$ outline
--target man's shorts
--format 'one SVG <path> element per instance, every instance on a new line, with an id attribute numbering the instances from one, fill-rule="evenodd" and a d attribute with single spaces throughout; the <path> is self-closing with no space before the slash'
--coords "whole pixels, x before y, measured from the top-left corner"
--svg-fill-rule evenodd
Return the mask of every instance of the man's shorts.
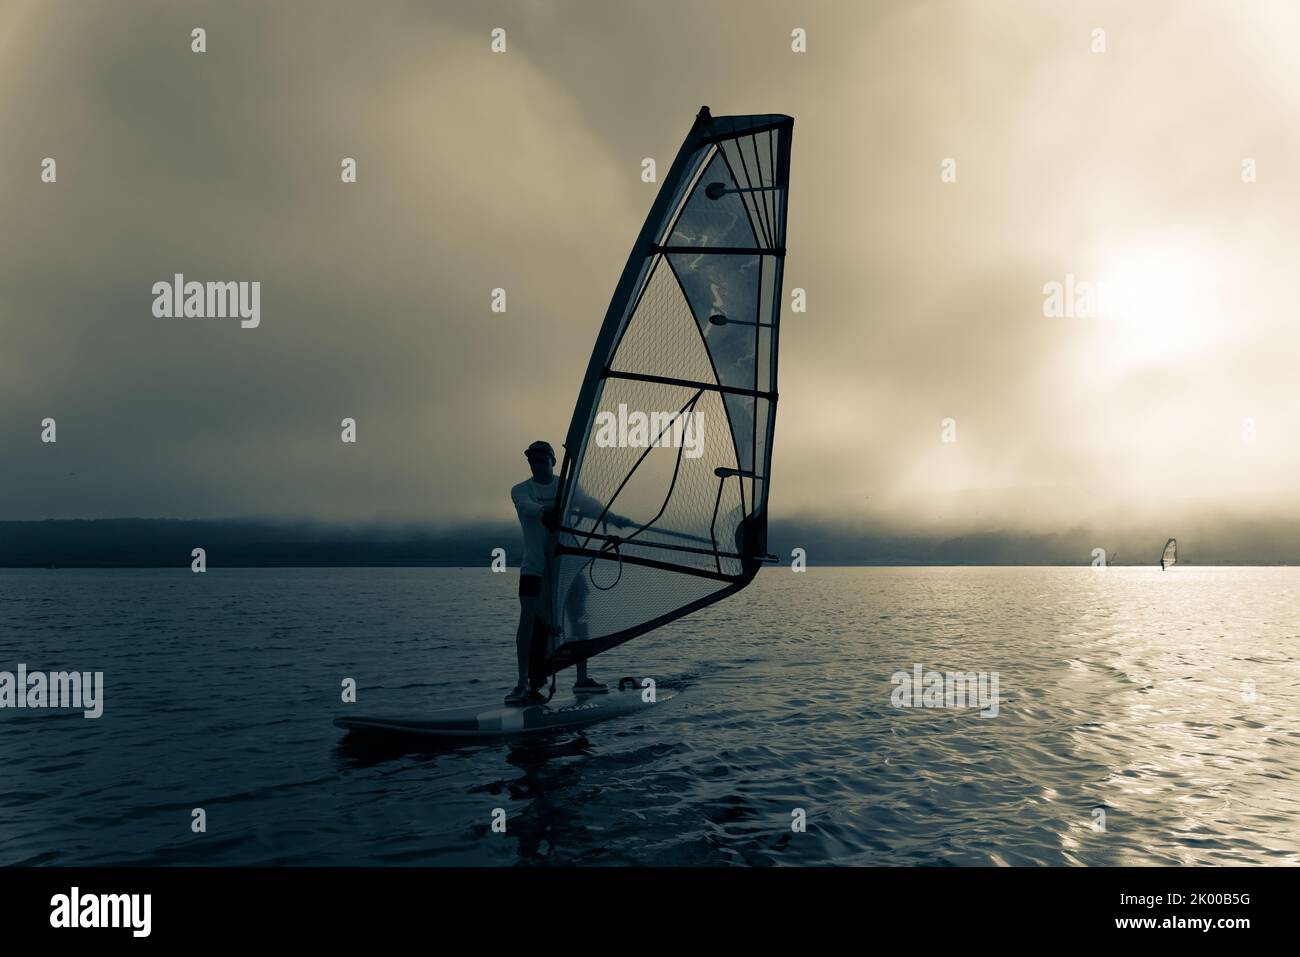
<path id="1" fill-rule="evenodd" d="M 542 576 L 525 574 L 521 574 L 519 580 L 519 598 L 535 598 L 541 596 Z"/>

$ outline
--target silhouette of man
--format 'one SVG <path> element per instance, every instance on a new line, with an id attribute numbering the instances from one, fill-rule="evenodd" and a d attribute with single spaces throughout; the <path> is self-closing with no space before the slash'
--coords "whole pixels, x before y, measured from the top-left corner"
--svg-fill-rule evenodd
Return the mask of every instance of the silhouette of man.
<path id="1" fill-rule="evenodd" d="M 527 705 L 545 702 L 545 698 L 530 681 L 529 664 L 532 654 L 548 653 L 551 618 L 546 556 L 547 524 L 558 521 L 555 511 L 558 482 L 554 473 L 556 458 L 551 444 L 539 440 L 531 444 L 525 452 L 532 474 L 530 478 L 512 487 L 511 494 L 523 532 L 524 547 L 519 580 L 520 618 L 516 636 L 518 675 L 517 685 L 505 699 L 506 705 Z M 571 587 L 565 601 L 566 608 L 575 625 L 578 638 L 586 638 L 586 587 Z M 573 690 L 575 694 L 606 693 L 608 687 L 587 675 L 587 661 L 577 662 L 577 678 Z M 594 517 L 602 514 L 603 507 L 576 485 L 569 502 L 576 512 Z M 621 527 L 630 524 L 630 520 L 607 510 L 602 520 Z M 583 580 L 580 574 L 575 585 Z"/>

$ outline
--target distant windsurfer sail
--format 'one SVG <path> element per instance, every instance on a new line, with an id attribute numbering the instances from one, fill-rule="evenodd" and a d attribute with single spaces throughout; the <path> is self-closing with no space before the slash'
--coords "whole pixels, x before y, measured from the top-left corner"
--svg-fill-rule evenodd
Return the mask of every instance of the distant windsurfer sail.
<path id="1" fill-rule="evenodd" d="M 547 569 L 552 631 L 545 673 L 552 674 L 741 590 L 752 580 L 767 555 L 767 518 L 777 395 L 777 364 L 793 118 L 779 114 L 713 117 L 704 106 L 676 156 L 629 256 L 596 340 L 566 439 L 547 553 Z M 599 512 L 579 507 L 579 494 L 601 503 Z"/>
<path id="2" fill-rule="evenodd" d="M 1161 560 L 1161 565 L 1162 571 L 1177 564 L 1177 543 L 1175 538 L 1169 538 L 1164 548 Z"/>

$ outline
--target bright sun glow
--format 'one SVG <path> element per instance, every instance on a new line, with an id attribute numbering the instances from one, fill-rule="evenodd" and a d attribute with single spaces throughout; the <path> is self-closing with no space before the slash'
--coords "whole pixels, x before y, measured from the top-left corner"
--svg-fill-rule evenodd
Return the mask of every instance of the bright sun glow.
<path id="1" fill-rule="evenodd" d="M 1227 323 L 1219 308 L 1224 299 L 1221 264 L 1217 255 L 1183 243 L 1150 244 L 1128 250 L 1110 258 L 1100 286 L 1104 318 L 1114 323 L 1114 333 L 1110 340 L 1112 357 L 1123 366 L 1175 362 L 1203 354 L 1226 335 Z"/>

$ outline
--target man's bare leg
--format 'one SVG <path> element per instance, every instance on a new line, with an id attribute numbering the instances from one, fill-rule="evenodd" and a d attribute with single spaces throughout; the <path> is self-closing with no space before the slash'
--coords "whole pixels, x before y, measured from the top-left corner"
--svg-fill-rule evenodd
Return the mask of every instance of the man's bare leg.
<path id="1" fill-rule="evenodd" d="M 586 641 L 589 637 L 587 600 L 588 594 L 585 575 L 578 575 L 572 583 L 566 596 L 566 606 L 572 625 L 572 636 L 574 641 Z M 587 685 L 589 680 L 587 659 L 583 659 L 576 664 L 575 691 Z M 606 690 L 603 685 L 593 682 L 587 691 Z"/>
<path id="2" fill-rule="evenodd" d="M 528 598 L 521 598 L 521 611 L 516 640 L 517 650 L 518 676 L 518 686 L 526 689 L 528 685 L 528 667 L 530 646 L 533 628 L 533 620 L 536 614 L 535 607 L 536 599 Z"/>

